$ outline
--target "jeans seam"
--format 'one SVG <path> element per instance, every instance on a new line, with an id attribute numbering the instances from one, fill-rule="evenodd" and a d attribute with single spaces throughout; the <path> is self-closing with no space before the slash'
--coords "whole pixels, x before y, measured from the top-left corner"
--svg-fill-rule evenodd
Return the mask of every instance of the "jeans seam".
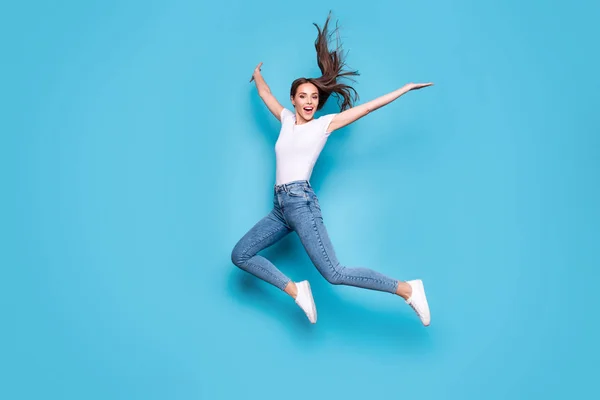
<path id="1" fill-rule="evenodd" d="M 252 262 L 250 261 L 254 256 L 244 262 L 247 264 L 252 265 L 257 268 L 260 269 L 268 275 L 274 278 L 272 279 L 279 284 L 278 286 L 282 291 L 285 287 L 284 283 L 285 284 L 287 284 L 287 282 L 280 279 L 270 271 L 266 269 L 260 265 Z"/>
<path id="2" fill-rule="evenodd" d="M 260 238 L 256 240 L 249 245 L 242 251 L 241 255 L 244 256 L 246 255 L 249 249 L 250 249 L 257 244 L 271 236 L 275 233 L 281 229 L 281 227 L 277 227 L 277 228 L 260 237 Z"/>
<path id="3" fill-rule="evenodd" d="M 248 246 L 241 252 L 242 257 L 246 256 L 248 252 L 252 247 L 271 236 L 277 232 L 282 229 L 282 227 L 278 227 L 270 231 L 253 242 Z M 280 283 L 279 288 L 283 290 L 283 286 L 288 282 L 281 280 L 275 275 L 270 271 L 259 265 L 250 261 L 257 254 L 255 254 L 246 260 L 243 264 L 250 264 L 257 267 L 263 271 L 267 274 L 273 277 L 276 282 Z"/>
<path id="4" fill-rule="evenodd" d="M 382 280 L 374 278 L 368 277 L 352 277 L 336 271 L 335 267 L 333 267 L 333 264 L 330 259 L 322 242 L 320 234 L 318 230 L 313 212 L 312 207 L 309 206 L 309 210 L 310 210 L 313 227 L 317 235 L 318 242 L 330 268 L 334 273 L 341 276 L 345 279 L 358 281 L 365 280 L 370 280 L 388 286 L 386 282 Z"/>
<path id="5" fill-rule="evenodd" d="M 315 217 L 310 202 L 309 205 L 309 211 L 310 211 L 313 228 L 317 236 L 317 239 L 322 252 L 325 257 L 325 258 L 330 269 L 331 270 L 335 273 L 337 273 L 337 272 L 333 266 L 329 256 L 326 251 L 324 246 L 322 242 L 320 234 L 316 225 Z"/>

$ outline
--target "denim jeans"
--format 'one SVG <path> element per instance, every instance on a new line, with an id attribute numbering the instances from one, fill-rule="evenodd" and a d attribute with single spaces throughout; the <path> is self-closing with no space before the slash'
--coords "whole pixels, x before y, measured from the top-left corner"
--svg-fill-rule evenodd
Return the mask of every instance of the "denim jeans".
<path id="1" fill-rule="evenodd" d="M 318 199 L 309 182 L 304 180 L 274 186 L 273 209 L 241 238 L 232 251 L 231 257 L 234 264 L 244 270 L 283 290 L 291 280 L 266 259 L 256 253 L 276 243 L 292 231 L 296 232 L 312 262 L 327 281 L 335 285 L 345 285 L 392 293 L 396 292 L 398 281 L 366 268 L 353 268 L 342 266 L 338 260 L 324 224 Z"/>

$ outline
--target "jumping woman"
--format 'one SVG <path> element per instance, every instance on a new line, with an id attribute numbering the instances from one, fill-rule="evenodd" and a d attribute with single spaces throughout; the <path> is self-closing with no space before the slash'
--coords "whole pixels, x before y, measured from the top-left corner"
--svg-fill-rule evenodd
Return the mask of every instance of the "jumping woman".
<path id="1" fill-rule="evenodd" d="M 307 281 L 294 282 L 273 265 L 270 261 L 257 253 L 273 245 L 292 231 L 296 232 L 311 261 L 326 280 L 335 285 L 345 285 L 396 294 L 415 310 L 424 326 L 430 325 L 430 313 L 422 280 L 398 281 L 370 269 L 346 267 L 339 262 L 325 227 L 318 199 L 309 181 L 315 164 L 331 133 L 394 101 L 407 92 L 432 85 L 432 83 L 410 83 L 392 92 L 364 104 L 352 106 L 358 96 L 355 89 L 348 85 L 338 82 L 339 78 L 358 75 L 358 71 L 344 71 L 345 64 L 338 39 L 336 50 L 329 51 L 328 40 L 330 36 L 328 32 L 329 15 L 322 30 L 315 23 L 318 33 L 315 43 L 318 65 L 322 73 L 320 78 L 298 78 L 291 84 L 290 97 L 294 112 L 283 107 L 273 95 L 261 74 L 261 62 L 255 69 L 250 82 L 254 81 L 260 96 L 270 111 L 281 123 L 281 129 L 275 146 L 276 160 L 276 180 L 274 188 L 273 209 L 241 238 L 232 251 L 232 262 L 237 266 L 287 293 L 305 313 L 311 323 L 317 323 L 317 313 L 310 286 Z M 332 94 L 337 95 L 340 105 L 340 113 L 324 115 L 315 119 L 315 112 L 320 110 Z"/>

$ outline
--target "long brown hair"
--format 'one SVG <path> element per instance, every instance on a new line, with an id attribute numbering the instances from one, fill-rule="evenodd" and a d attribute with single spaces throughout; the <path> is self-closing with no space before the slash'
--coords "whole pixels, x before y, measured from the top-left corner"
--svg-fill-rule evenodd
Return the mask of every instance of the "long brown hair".
<path id="1" fill-rule="evenodd" d="M 338 78 L 347 78 L 354 81 L 350 76 L 359 76 L 358 71 L 344 71 L 343 69 L 346 65 L 339 37 L 339 29 L 336 21 L 336 28 L 332 32 L 328 32 L 328 26 L 331 16 L 330 12 L 324 25 L 322 31 L 316 23 L 313 23 L 319 32 L 315 41 L 315 47 L 317 55 L 317 62 L 323 76 L 317 78 L 298 78 L 292 84 L 290 92 L 291 97 L 295 96 L 297 90 L 300 85 L 304 83 L 311 83 L 315 85 L 319 92 L 319 103 L 317 109 L 318 111 L 323 107 L 330 96 L 334 93 L 338 98 L 338 103 L 342 111 L 353 106 L 353 104 L 358 98 L 358 94 L 354 88 L 346 84 L 337 82 Z M 335 50 L 329 50 L 329 39 L 336 33 L 336 46 Z"/>

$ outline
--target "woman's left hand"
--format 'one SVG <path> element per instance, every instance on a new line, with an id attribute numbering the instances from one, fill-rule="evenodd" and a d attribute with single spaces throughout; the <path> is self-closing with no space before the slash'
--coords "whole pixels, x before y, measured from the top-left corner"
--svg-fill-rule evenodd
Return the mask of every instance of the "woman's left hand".
<path id="1" fill-rule="evenodd" d="M 262 64 L 264 63 L 262 62 L 260 62 L 256 67 L 250 80 L 250 84 L 255 78 L 255 75 L 258 74 L 260 74 Z"/>
<path id="2" fill-rule="evenodd" d="M 431 83 L 410 83 L 405 85 L 405 89 L 406 88 L 409 90 L 407 91 L 416 90 L 426 87 L 431 86 L 434 84 L 430 82 Z"/>

